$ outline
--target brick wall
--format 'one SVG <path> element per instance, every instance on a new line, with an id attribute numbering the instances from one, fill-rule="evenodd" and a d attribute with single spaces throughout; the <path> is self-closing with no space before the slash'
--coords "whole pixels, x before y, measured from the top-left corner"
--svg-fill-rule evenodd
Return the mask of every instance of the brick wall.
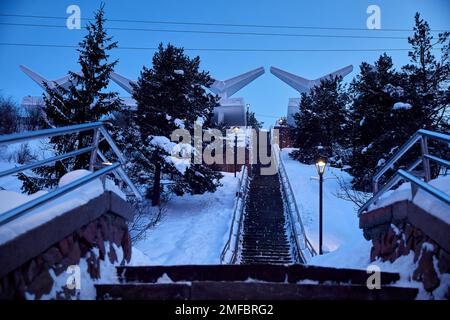
<path id="1" fill-rule="evenodd" d="M 414 253 L 414 271 L 412 276 L 413 280 L 422 282 L 425 290 L 431 292 L 439 286 L 443 274 L 450 274 L 450 227 L 446 222 L 442 221 L 408 201 L 401 201 L 386 207 L 376 209 L 360 216 L 360 226 L 364 231 L 365 238 L 372 241 L 371 256 L 372 261 L 379 259 L 392 262 L 403 256 Z M 450 298 L 450 288 L 445 297 Z"/>
<path id="2" fill-rule="evenodd" d="M 108 192 L 82 206 L 64 214 L 50 223 L 45 224 L 5 244 L 0 245 L 0 252 L 2 263 L 0 270 L 0 299 L 26 299 L 26 294 L 32 294 L 36 300 L 50 293 L 54 285 L 54 281 L 51 273 L 57 276 L 65 272 L 69 266 L 79 264 L 81 258 L 85 258 L 89 269 L 80 271 L 87 272 L 92 279 L 99 279 L 101 275 L 100 261 L 108 259 L 112 264 L 129 262 L 131 258 L 132 248 L 131 240 L 126 221 L 131 212 L 124 212 L 131 209 L 127 203 L 116 195 Z M 69 290 L 65 285 L 62 289 L 57 288 L 57 299 L 67 299 L 75 294 L 75 290 Z M 50 237 L 73 225 L 70 232 L 56 241 Z M 122 250 L 123 261 L 118 261 L 118 254 L 117 250 Z M 119 210 L 124 215 L 117 214 Z M 90 212 L 86 216 L 84 212 Z"/>

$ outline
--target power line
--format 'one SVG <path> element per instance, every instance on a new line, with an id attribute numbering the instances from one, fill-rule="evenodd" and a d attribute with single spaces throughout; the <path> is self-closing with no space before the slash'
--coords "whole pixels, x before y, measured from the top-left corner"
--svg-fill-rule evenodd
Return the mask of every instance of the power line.
<path id="1" fill-rule="evenodd" d="M 192 22 L 184 21 L 149 20 L 122 19 L 107 19 L 107 21 L 125 23 L 134 23 L 157 24 L 184 25 L 209 26 L 232 27 L 259 28 L 295 29 L 328 30 L 364 31 L 391 32 L 410 32 L 414 29 L 402 29 L 388 28 L 367 30 L 367 28 L 345 27 L 333 27 L 311 26 L 278 25 L 252 24 L 221 23 Z M 46 19 L 51 19 L 66 20 L 68 17 L 55 16 L 33 15 L 16 14 L 0 13 L 0 16 L 11 17 Z M 443 32 L 450 31 L 449 29 L 435 29 L 431 32 Z M 86 21 L 93 19 L 91 18 L 81 18 Z"/>
<path id="2" fill-rule="evenodd" d="M 185 51 L 199 51 L 222 52 L 377 52 L 400 51 L 409 51 L 412 49 L 404 48 L 377 48 L 355 49 L 270 49 L 240 48 L 184 48 Z M 14 43 L 0 42 L 0 46 L 9 46 L 32 47 L 40 47 L 63 48 L 79 48 L 79 45 L 52 44 L 34 43 Z M 157 47 L 140 47 L 120 46 L 115 49 L 124 50 L 157 50 Z M 434 50 L 438 50 L 442 48 L 432 48 Z"/>
<path id="3" fill-rule="evenodd" d="M 319 34 L 302 34 L 280 33 L 269 33 L 247 32 L 216 31 L 194 30 L 165 29 L 157 29 L 135 28 L 108 27 L 109 30 L 128 31 L 160 32 L 171 33 L 185 33 L 200 34 L 219 35 L 223 35 L 266 36 L 300 37 L 323 38 L 340 38 L 363 39 L 385 39 L 406 40 L 406 37 L 384 36 L 373 36 L 351 35 L 341 35 Z M 67 27 L 63 25 L 40 24 L 18 23 L 0 22 L 0 25 L 15 26 L 35 27 L 48 28 L 62 28 L 66 29 Z"/>

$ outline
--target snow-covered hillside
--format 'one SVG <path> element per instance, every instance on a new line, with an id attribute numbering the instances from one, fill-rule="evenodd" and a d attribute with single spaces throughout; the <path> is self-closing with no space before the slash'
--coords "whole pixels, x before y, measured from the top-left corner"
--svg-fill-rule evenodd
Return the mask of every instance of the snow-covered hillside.
<path id="1" fill-rule="evenodd" d="M 362 238 L 362 232 L 358 227 L 357 207 L 351 202 L 341 199 L 336 195 L 340 192 L 340 188 L 337 178 L 338 176 L 348 182 L 351 180 L 351 176 L 340 169 L 327 167 L 324 176 L 324 208 L 323 214 L 324 224 L 323 231 L 324 251 L 333 251 L 337 249 L 342 245 L 350 243 Z M 315 166 L 302 164 L 297 161 L 290 158 L 289 154 L 293 149 L 286 148 L 282 150 L 281 155 L 283 161 L 291 184 L 294 191 L 296 200 L 307 235 L 314 247 L 318 250 L 319 236 L 319 183 Z"/>
<path id="2" fill-rule="evenodd" d="M 220 254 L 227 240 L 233 212 L 233 207 L 239 180 L 230 173 L 223 173 L 224 177 L 221 181 L 223 185 L 214 193 L 208 193 L 201 195 L 187 195 L 180 197 L 173 197 L 166 206 L 162 221 L 153 229 L 149 231 L 145 239 L 138 242 L 134 245 L 149 258 L 150 265 L 204 264 L 220 264 Z"/>

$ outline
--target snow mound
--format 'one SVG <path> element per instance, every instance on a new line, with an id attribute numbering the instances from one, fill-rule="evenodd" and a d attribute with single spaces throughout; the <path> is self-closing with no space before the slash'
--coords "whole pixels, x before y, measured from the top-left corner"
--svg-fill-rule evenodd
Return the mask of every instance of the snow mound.
<path id="1" fill-rule="evenodd" d="M 7 242 L 22 234 L 43 224 L 75 208 L 83 205 L 102 194 L 104 190 L 102 183 L 100 179 L 96 179 L 62 196 L 32 210 L 17 219 L 8 222 L 7 227 L 0 228 L 0 244 Z M 47 193 L 46 191 L 40 191 L 31 195 L 27 195 L 12 191 L 0 190 L 0 214 L 26 203 Z M 80 169 L 68 173 L 61 178 L 58 187 L 60 188 L 91 173 L 90 171 Z M 125 199 L 125 196 L 112 181 L 107 182 L 107 190 L 111 190 L 120 196 Z"/>
<path id="2" fill-rule="evenodd" d="M 394 110 L 408 110 L 412 108 L 412 105 L 408 103 L 398 102 L 394 104 L 393 109 Z"/>
<path id="3" fill-rule="evenodd" d="M 442 220 L 450 224 L 450 207 L 443 202 L 437 199 L 427 192 L 425 190 L 419 189 L 415 197 L 412 199 L 411 187 L 411 183 L 405 182 L 396 189 L 395 190 L 391 190 L 382 195 L 377 202 L 376 205 L 373 205 L 368 209 L 372 210 L 378 208 L 385 207 L 399 201 L 407 200 L 412 201 L 416 205 L 425 211 L 430 213 Z M 450 195 L 450 175 L 439 177 L 429 182 L 430 185 L 443 192 Z"/>

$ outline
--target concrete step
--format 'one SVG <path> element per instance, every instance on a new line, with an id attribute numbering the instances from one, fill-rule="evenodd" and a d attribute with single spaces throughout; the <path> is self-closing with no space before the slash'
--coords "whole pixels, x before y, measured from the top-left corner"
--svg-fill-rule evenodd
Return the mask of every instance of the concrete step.
<path id="1" fill-rule="evenodd" d="M 411 300 L 415 298 L 418 290 L 414 288 L 407 288 L 386 286 L 379 290 L 369 290 L 365 285 L 333 285 L 274 283 L 242 282 L 225 282 L 204 281 L 182 284 L 96 284 L 97 299 L 143 300 L 266 300 L 348 300 Z"/>
<path id="2" fill-rule="evenodd" d="M 342 269 L 294 264 L 295 265 L 284 266 L 262 265 L 257 266 L 241 265 L 188 265 L 166 266 L 139 266 L 133 267 L 129 266 L 117 267 L 117 273 L 120 282 L 129 283 L 137 282 L 150 283 L 155 283 L 164 275 L 168 277 L 175 282 L 190 281 L 245 281 L 250 278 L 256 280 L 270 282 L 281 282 L 296 283 L 302 280 L 310 280 L 322 282 L 328 281 L 338 283 L 348 283 L 365 285 L 368 277 L 366 270 Z M 387 273 L 381 272 L 381 284 L 384 285 L 392 284 L 400 279 L 399 273 Z"/>

